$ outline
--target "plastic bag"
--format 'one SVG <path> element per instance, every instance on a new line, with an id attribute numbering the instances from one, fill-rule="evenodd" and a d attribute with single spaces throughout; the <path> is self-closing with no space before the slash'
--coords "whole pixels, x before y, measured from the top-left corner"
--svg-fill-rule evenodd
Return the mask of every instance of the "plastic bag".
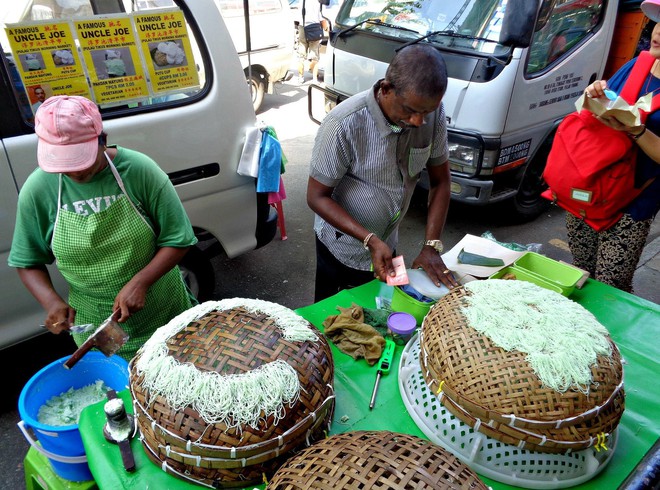
<path id="1" fill-rule="evenodd" d="M 520 244 L 514 242 L 508 243 L 501 242 L 495 239 L 494 235 L 489 231 L 485 231 L 480 237 L 493 241 L 498 244 L 502 246 L 511 250 L 518 251 L 528 251 L 533 252 L 540 253 L 542 244 L 538 243 L 532 243 L 524 245 Z"/>

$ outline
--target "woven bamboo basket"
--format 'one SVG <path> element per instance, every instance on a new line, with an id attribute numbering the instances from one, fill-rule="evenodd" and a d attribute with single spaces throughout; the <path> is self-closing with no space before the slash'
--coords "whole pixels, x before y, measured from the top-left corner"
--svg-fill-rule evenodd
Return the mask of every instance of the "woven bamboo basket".
<path id="1" fill-rule="evenodd" d="M 192 404 L 181 408 L 173 409 L 166 396 L 153 394 L 144 385 L 145 375 L 136 369 L 143 350 L 130 362 L 130 387 L 142 443 L 148 457 L 167 472 L 185 480 L 215 488 L 228 488 L 260 483 L 271 474 L 294 452 L 326 436 L 334 407 L 333 381 L 334 367 L 329 346 L 320 334 L 315 341 L 290 341 L 283 338 L 277 319 L 261 311 L 252 311 L 239 305 L 226 309 L 215 309 L 192 321 L 175 335 L 167 340 L 167 353 L 182 365 L 191 364 L 200 372 L 213 372 L 223 376 L 241 375 L 282 359 L 296 372 L 300 385 L 298 399 L 282 406 L 277 418 L 262 411 L 257 424 L 207 421 Z M 309 329 L 316 332 L 310 324 L 305 322 Z"/>
<path id="2" fill-rule="evenodd" d="M 367 490 L 441 489 L 484 490 L 488 488 L 475 473 L 453 455 L 439 446 L 415 436 L 385 431 L 356 431 L 332 436 L 305 449 L 281 466 L 267 485 L 266 490 L 334 490 L 363 489 Z"/>
<path id="3" fill-rule="evenodd" d="M 496 345 L 486 336 L 469 326 L 461 308 L 470 292 L 461 286 L 442 298 L 428 313 L 421 330 L 421 350 L 420 361 L 426 382 L 447 409 L 461 420 L 490 437 L 530 450 L 546 452 L 561 452 L 584 449 L 598 444 L 617 427 L 624 408 L 623 372 L 620 354 L 615 344 L 609 339 L 612 352 L 611 357 L 599 356 L 591 371 L 593 381 L 588 394 L 578 391 L 559 392 L 544 386 L 526 359 L 525 353 L 514 350 L 508 352 Z M 507 281 L 500 281 L 505 288 Z"/>

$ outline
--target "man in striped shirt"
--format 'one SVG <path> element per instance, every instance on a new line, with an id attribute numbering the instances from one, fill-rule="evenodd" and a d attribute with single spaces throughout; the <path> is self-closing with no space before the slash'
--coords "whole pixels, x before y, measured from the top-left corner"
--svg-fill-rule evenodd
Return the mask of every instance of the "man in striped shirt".
<path id="1" fill-rule="evenodd" d="M 312 155 L 307 192 L 307 203 L 316 214 L 315 224 L 317 259 L 315 301 L 319 301 L 344 289 L 364 284 L 375 277 L 385 281 L 388 275 L 394 276 L 392 257 L 398 241 L 398 227 L 407 210 L 414 190 L 423 169 L 427 168 L 430 181 L 428 212 L 424 245 L 412 264 L 413 268 L 423 268 L 435 284 L 454 288 L 457 282 L 440 257 L 441 244 L 440 240 L 450 201 L 450 180 L 445 113 L 441 101 L 447 86 L 446 66 L 439 52 L 429 45 L 413 44 L 399 51 L 387 69 L 386 76 L 367 91 L 357 94 L 340 104 L 326 116 L 318 131 Z"/>

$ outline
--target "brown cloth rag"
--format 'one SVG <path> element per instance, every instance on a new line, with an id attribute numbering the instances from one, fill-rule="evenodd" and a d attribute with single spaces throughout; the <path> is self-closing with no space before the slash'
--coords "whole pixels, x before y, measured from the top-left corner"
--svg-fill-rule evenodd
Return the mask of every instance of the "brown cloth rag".
<path id="1" fill-rule="evenodd" d="M 341 351 L 356 359 L 363 357 L 370 366 L 374 365 L 381 356 L 386 340 L 371 326 L 365 323 L 363 308 L 353 303 L 352 307 L 348 308 L 337 307 L 341 314 L 328 316 L 323 323 L 325 334 L 337 347 Z"/>

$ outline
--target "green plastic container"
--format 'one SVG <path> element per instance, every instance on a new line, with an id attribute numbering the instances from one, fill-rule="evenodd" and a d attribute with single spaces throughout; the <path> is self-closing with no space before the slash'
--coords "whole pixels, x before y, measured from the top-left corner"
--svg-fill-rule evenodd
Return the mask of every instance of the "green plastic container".
<path id="1" fill-rule="evenodd" d="M 500 279 L 507 274 L 510 273 L 514 275 L 516 280 L 522 280 L 533 283 L 548 290 L 554 291 L 560 294 L 564 294 L 562 288 L 557 285 L 547 281 L 535 274 L 523 269 L 514 266 L 510 266 L 504 268 L 490 276 L 491 279 Z"/>
<path id="2" fill-rule="evenodd" d="M 426 315 L 429 311 L 431 307 L 435 302 L 423 302 L 419 301 L 405 293 L 400 287 L 396 286 L 393 290 L 391 305 L 391 309 L 396 312 L 405 312 L 413 315 L 418 325 L 421 325 Z"/>
<path id="3" fill-rule="evenodd" d="M 536 275 L 550 283 L 560 287 L 564 296 L 570 296 L 574 290 L 577 283 L 582 278 L 582 272 L 576 268 L 566 264 L 563 264 L 555 260 L 540 254 L 532 252 L 527 252 L 515 261 L 513 265 L 518 269 L 522 269 Z"/>

